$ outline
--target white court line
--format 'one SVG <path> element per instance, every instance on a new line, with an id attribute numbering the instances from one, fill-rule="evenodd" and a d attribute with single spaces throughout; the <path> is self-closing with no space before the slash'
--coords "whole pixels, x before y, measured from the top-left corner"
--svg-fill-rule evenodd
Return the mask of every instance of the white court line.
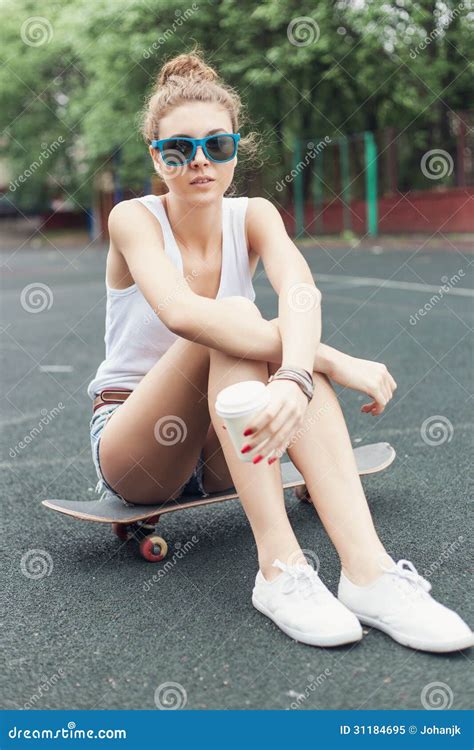
<path id="1" fill-rule="evenodd" d="M 20 424 L 24 422 L 28 422 L 33 419 L 38 419 L 42 416 L 39 410 L 38 412 L 31 412 L 20 415 L 16 415 L 8 417 L 4 419 L 0 419 L 0 425 L 13 425 Z"/>
<path id="2" fill-rule="evenodd" d="M 380 427 L 380 429 L 371 430 L 372 437 L 377 436 L 377 432 L 379 432 L 381 437 L 390 437 L 414 434 L 417 434 L 421 436 L 421 423 L 418 427 L 396 428 L 392 428 Z M 465 423 L 453 423 L 453 427 L 454 431 L 461 431 L 471 430 L 474 426 L 472 422 Z M 354 437 L 353 440 L 358 443 L 367 438 L 364 437 Z M 354 429 L 354 433 L 358 432 Z M 420 445 L 416 443 L 412 445 Z"/>
<path id="3" fill-rule="evenodd" d="M 419 291 L 424 293 L 432 291 L 437 292 L 442 292 L 447 295 L 455 295 L 467 297 L 474 297 L 474 290 L 463 288 L 454 288 L 450 287 L 449 292 L 443 292 L 441 281 L 439 286 L 428 285 L 412 282 L 394 281 L 375 278 L 365 277 L 322 274 L 315 272 L 315 282 L 319 280 L 323 281 L 343 283 L 349 286 L 369 286 L 391 288 L 410 291 Z"/>
<path id="4" fill-rule="evenodd" d="M 35 458 L 21 458 L 21 452 L 17 455 L 17 459 L 10 461 L 5 460 L 0 462 L 0 469 L 20 469 L 30 468 L 35 469 L 44 466 L 64 465 L 67 468 L 79 463 L 89 464 L 92 460 L 89 454 L 83 456 L 81 455 L 67 457 Z"/>
<path id="5" fill-rule="evenodd" d="M 326 285 L 329 292 L 339 291 L 343 290 L 347 290 L 348 284 L 344 282 L 340 283 L 325 281 L 325 285 Z M 350 284 L 351 288 L 364 287 L 365 285 L 363 281 L 361 282 L 355 282 Z M 350 298 L 355 302 L 359 303 L 361 301 L 354 298 Z M 322 280 L 321 275 L 317 274 L 318 278 Z"/>
<path id="6" fill-rule="evenodd" d="M 73 372 L 73 367 L 69 365 L 41 365 L 39 368 L 41 372 Z"/>

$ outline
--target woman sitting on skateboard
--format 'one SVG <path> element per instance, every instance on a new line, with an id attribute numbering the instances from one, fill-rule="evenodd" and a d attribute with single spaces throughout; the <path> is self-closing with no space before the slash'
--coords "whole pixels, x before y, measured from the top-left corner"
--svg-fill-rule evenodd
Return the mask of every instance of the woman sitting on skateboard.
<path id="1" fill-rule="evenodd" d="M 434 651 L 451 651 L 472 645 L 472 633 L 460 617 L 430 597 L 428 583 L 408 561 L 394 562 L 377 535 L 360 480 L 345 420 L 330 380 L 369 395 L 362 412 L 380 416 L 398 386 L 384 364 L 354 358 L 321 343 L 321 297 L 305 259 L 288 236 L 278 210 L 267 198 L 227 197 L 238 161 L 238 149 L 255 156 L 259 148 L 254 136 L 240 137 L 240 98 L 197 53 L 180 55 L 163 66 L 143 117 L 143 132 L 154 166 L 169 192 L 123 201 L 112 209 L 109 219 L 110 244 L 106 270 L 106 356 L 87 390 L 94 403 L 91 436 L 99 488 L 133 504 L 157 504 L 198 489 L 203 496 L 235 485 L 255 539 L 259 563 L 252 603 L 291 637 L 313 645 L 332 646 L 362 639 L 361 622 L 380 629 L 405 646 Z M 316 510 L 340 558 L 342 571 L 336 599 L 306 560 L 286 514 L 278 459 L 285 450 L 303 476 Z M 271 403 L 249 423 L 242 437 L 242 452 L 256 449 L 253 462 L 241 462 L 215 409 L 216 396 L 224 387 L 247 379 L 267 383 Z M 278 318 L 265 320 L 254 303 L 252 279 L 260 258 L 278 300 Z M 284 365 L 285 378 L 267 382 Z"/>

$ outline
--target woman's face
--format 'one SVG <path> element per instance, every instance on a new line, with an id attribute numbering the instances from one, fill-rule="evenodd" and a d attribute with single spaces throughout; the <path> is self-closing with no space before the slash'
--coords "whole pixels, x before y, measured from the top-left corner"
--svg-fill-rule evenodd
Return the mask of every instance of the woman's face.
<path id="1" fill-rule="evenodd" d="M 232 181 L 237 160 L 236 155 L 232 160 L 222 163 L 213 162 L 206 157 L 201 147 L 197 148 L 194 159 L 187 164 L 175 167 L 166 165 L 159 150 L 149 146 L 156 170 L 161 176 L 170 191 L 182 200 L 200 204 L 210 203 L 223 196 Z M 215 103 L 193 102 L 177 106 L 160 121 L 159 140 L 179 136 L 202 138 L 215 132 L 232 133 L 231 119 L 227 111 Z M 203 185 L 191 184 L 197 176 L 211 177 L 211 181 Z"/>

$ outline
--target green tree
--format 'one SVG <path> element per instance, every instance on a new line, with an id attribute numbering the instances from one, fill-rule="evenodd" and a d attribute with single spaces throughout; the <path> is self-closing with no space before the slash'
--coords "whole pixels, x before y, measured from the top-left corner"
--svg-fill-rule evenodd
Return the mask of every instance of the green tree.
<path id="1" fill-rule="evenodd" d="M 168 0 L 44 0 L 40 12 L 34 0 L 3 0 L 0 36 L 2 63 L 0 70 L 1 156 L 7 160 L 13 175 L 21 175 L 37 159 L 44 146 L 63 138 L 64 144 L 48 156 L 10 196 L 24 208 L 46 204 L 52 195 L 65 191 L 78 206 L 89 206 L 95 176 L 106 167 L 112 169 L 122 184 L 140 192 L 153 169 L 138 128 L 138 114 L 164 60 L 191 48 L 196 41 L 223 77 L 241 93 L 249 118 L 242 132 L 254 129 L 262 134 L 265 167 L 242 184 L 246 190 L 287 202 L 291 195 L 291 185 L 283 196 L 274 187 L 290 170 L 295 137 L 320 138 L 392 127 L 416 134 L 411 140 L 418 151 L 448 141 L 450 112 L 473 108 L 472 44 L 474 20 L 473 0 L 456 4 L 454 0 L 323 0 L 317 4 L 312 0 L 206 0 L 193 3 Z M 406 158 L 405 178 L 413 186 L 420 179 L 416 159 Z"/>

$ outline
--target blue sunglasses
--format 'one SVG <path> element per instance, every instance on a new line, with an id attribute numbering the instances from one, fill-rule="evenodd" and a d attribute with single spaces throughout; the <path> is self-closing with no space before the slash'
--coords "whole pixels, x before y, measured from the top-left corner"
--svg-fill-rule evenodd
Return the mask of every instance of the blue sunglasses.
<path id="1" fill-rule="evenodd" d="M 199 139 L 184 137 L 178 137 L 151 141 L 151 146 L 159 150 L 165 163 L 169 166 L 179 167 L 187 164 L 194 159 L 198 147 L 201 146 L 206 157 L 211 161 L 219 163 L 223 163 L 229 161 L 235 157 L 240 138 L 240 134 L 219 133 Z"/>

